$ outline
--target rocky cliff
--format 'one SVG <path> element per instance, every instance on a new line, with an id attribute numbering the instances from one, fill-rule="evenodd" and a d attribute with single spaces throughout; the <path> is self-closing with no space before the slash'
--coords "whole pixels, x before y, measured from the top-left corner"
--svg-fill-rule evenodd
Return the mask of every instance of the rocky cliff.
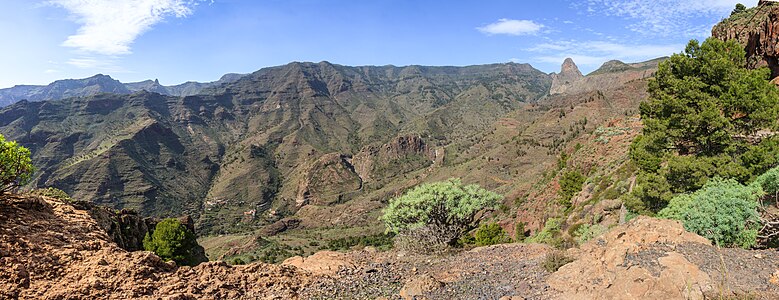
<path id="1" fill-rule="evenodd" d="M 552 85 L 550 90 L 550 94 L 559 94 L 564 93 L 574 84 L 580 80 L 584 78 L 584 77 L 573 60 L 570 58 L 566 58 L 562 64 L 560 73 L 552 74 Z"/>
<path id="2" fill-rule="evenodd" d="M 715 26 L 712 30 L 712 36 L 722 40 L 735 40 L 744 45 L 747 53 L 747 58 L 748 66 L 753 68 L 764 67 L 771 69 L 772 74 L 772 78 L 779 76 L 779 5 L 775 2 L 761 1 L 757 7 L 748 9 L 744 12 L 732 15 Z"/>
<path id="3" fill-rule="evenodd" d="M 659 64 L 665 58 L 660 58 L 644 62 L 634 63 L 626 63 L 616 60 L 609 61 L 605 63 L 599 68 L 586 76 L 582 76 L 578 69 L 571 59 L 566 59 L 562 66 L 562 70 L 560 74 L 552 74 L 553 82 L 550 94 L 554 95 L 559 94 L 566 94 L 571 95 L 586 92 L 618 88 L 631 81 L 645 79 L 653 76 Z"/>

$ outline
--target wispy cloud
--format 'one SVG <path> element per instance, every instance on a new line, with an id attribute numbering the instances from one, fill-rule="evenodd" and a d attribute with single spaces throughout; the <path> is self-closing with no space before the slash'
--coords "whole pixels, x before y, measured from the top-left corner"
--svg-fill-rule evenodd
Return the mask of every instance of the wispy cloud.
<path id="1" fill-rule="evenodd" d="M 81 25 L 76 34 L 70 36 L 63 42 L 63 46 L 74 48 L 87 53 L 107 55 L 118 55 L 131 53 L 131 44 L 142 34 L 169 16 L 180 18 L 190 15 L 198 0 L 51 0 L 46 3 L 66 9 L 74 20 Z M 82 61 L 76 60 L 72 65 L 87 65 Z"/>
<path id="2" fill-rule="evenodd" d="M 517 20 L 507 19 L 500 19 L 496 22 L 487 25 L 482 27 L 478 27 L 477 30 L 488 35 L 512 35 L 516 36 L 534 34 L 540 31 L 544 26 L 533 21 L 529 20 Z"/>
<path id="3" fill-rule="evenodd" d="M 726 17 L 738 2 L 753 6 L 757 4 L 757 0 L 708 0 L 704 1 L 698 0 L 587 0 L 573 6 L 581 7 L 585 6 L 587 13 L 621 17 L 633 22 L 629 27 L 631 31 L 647 34 L 661 36 L 668 36 L 681 34 L 690 35 L 697 35 L 707 32 L 711 24 L 695 25 L 693 20 L 697 18 L 711 18 L 718 21 L 720 17 Z"/>
<path id="4" fill-rule="evenodd" d="M 610 42 L 598 41 L 581 41 L 569 40 L 541 44 L 525 50 L 536 54 L 535 61 L 556 64 L 562 63 L 564 59 L 570 57 L 579 65 L 591 68 L 597 67 L 607 61 L 616 59 L 628 62 L 634 62 L 646 60 L 664 56 L 668 56 L 683 49 L 683 45 L 654 45 L 648 44 L 642 45 L 622 44 Z"/>

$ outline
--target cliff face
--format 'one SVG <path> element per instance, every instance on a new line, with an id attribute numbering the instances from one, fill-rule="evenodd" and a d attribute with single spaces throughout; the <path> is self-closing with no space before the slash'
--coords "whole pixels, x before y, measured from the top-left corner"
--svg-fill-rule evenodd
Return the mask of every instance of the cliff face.
<path id="1" fill-rule="evenodd" d="M 598 69 L 584 76 L 580 72 L 574 61 L 569 58 L 564 61 L 559 74 L 552 74 L 552 85 L 550 91 L 550 95 L 571 95 L 594 91 L 619 88 L 629 82 L 652 77 L 656 71 L 659 63 L 666 58 L 660 58 L 648 61 L 636 63 L 626 63 L 616 60 L 609 61 L 605 63 Z"/>
<path id="2" fill-rule="evenodd" d="M 550 90 L 550 94 L 561 94 L 567 92 L 570 87 L 575 83 L 579 81 L 584 78 L 578 67 L 571 58 L 566 58 L 561 68 L 561 72 L 558 74 L 552 74 L 552 85 Z"/>
<path id="3" fill-rule="evenodd" d="M 749 9 L 745 12 L 733 15 L 729 18 L 724 20 L 715 26 L 712 30 L 712 37 L 726 41 L 731 40 L 735 40 L 744 45 L 747 53 L 747 61 L 750 68 L 768 67 L 772 73 L 772 78 L 779 76 L 779 5 L 772 2 L 761 1 L 758 7 Z"/>

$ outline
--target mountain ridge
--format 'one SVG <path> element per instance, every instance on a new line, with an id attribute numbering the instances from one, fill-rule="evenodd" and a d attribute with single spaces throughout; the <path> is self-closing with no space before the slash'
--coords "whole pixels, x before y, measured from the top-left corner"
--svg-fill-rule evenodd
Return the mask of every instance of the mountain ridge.
<path id="1" fill-rule="evenodd" d="M 203 83 L 191 81 L 176 85 L 168 86 L 161 85 L 157 79 L 138 82 L 123 83 L 114 79 L 109 75 L 97 74 L 90 77 L 79 79 L 64 79 L 55 81 L 47 85 L 18 85 L 0 90 L 0 107 L 6 106 L 22 100 L 35 101 L 56 100 L 73 97 L 93 96 L 100 93 L 129 94 L 144 90 L 170 96 L 188 96 L 197 94 L 210 87 L 225 83 L 236 81 L 246 74 L 229 73 L 224 75 L 217 81 Z"/>

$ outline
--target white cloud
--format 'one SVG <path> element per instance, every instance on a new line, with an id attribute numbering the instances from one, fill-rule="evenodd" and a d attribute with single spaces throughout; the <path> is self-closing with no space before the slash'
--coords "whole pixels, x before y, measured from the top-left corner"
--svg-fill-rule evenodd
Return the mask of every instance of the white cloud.
<path id="1" fill-rule="evenodd" d="M 748 6 L 753 6 L 757 5 L 757 0 L 708 0 L 704 1 L 698 0 L 586 0 L 586 4 L 581 4 L 574 5 L 580 8 L 584 6 L 589 14 L 600 14 L 625 18 L 633 22 L 628 28 L 633 31 L 657 36 L 688 35 L 697 35 L 703 32 L 708 32 L 711 24 L 697 25 L 693 22 L 695 18 L 705 18 L 715 20 L 728 16 L 737 3 L 743 3 Z"/>
<path id="2" fill-rule="evenodd" d="M 529 20 L 517 20 L 507 19 L 500 19 L 496 22 L 482 27 L 478 27 L 477 30 L 488 35 L 497 35 L 499 34 L 512 35 L 516 36 L 534 34 L 541 30 L 544 26 Z"/>
<path id="3" fill-rule="evenodd" d="M 130 47 L 136 38 L 169 16 L 181 18 L 190 15 L 198 0 L 49 0 L 49 4 L 61 7 L 67 10 L 78 24 L 82 25 L 76 34 L 69 36 L 62 45 L 68 47 L 75 48 L 84 52 L 106 55 L 118 55 L 131 53 Z M 68 63 L 75 65 L 87 65 L 86 61 L 77 59 Z"/>
<path id="4" fill-rule="evenodd" d="M 682 51 L 684 45 L 653 45 L 649 44 L 643 45 L 631 45 L 600 41 L 581 41 L 569 40 L 540 44 L 532 48 L 526 49 L 526 51 L 536 53 L 535 61 L 547 63 L 558 64 L 562 63 L 564 59 L 569 57 L 573 59 L 579 66 L 583 66 L 588 69 L 598 67 L 607 61 L 615 59 L 621 60 L 627 62 L 635 62 L 647 60 L 669 55 Z"/>

